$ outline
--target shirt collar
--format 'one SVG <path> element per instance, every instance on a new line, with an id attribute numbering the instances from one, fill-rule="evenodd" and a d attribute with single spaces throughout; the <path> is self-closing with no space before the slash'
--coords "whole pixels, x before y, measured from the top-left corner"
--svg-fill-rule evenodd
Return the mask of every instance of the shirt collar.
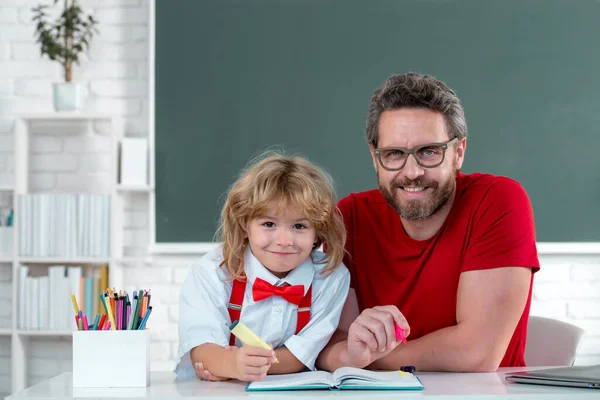
<path id="1" fill-rule="evenodd" d="M 314 265 L 310 256 L 301 264 L 289 272 L 287 276 L 283 278 L 279 278 L 271 273 L 268 269 L 261 264 L 259 260 L 255 257 L 250 249 L 248 245 L 244 254 L 244 268 L 247 279 L 252 285 L 256 278 L 260 278 L 276 286 L 281 286 L 286 283 L 290 285 L 304 285 L 304 295 L 307 292 L 314 278 L 315 272 Z"/>

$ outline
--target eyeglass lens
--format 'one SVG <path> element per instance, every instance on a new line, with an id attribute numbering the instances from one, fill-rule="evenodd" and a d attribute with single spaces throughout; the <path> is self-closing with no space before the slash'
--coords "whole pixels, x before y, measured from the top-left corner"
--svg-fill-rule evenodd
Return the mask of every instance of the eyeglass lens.
<path id="1" fill-rule="evenodd" d="M 415 157 L 420 164 L 426 167 L 432 167 L 437 165 L 442 162 L 444 155 L 444 150 L 443 145 L 429 145 L 418 149 L 414 154 Z M 410 153 L 404 151 L 400 149 L 383 149 L 380 151 L 381 157 L 381 161 L 384 167 L 392 169 L 401 168 L 404 164 L 407 158 Z"/>

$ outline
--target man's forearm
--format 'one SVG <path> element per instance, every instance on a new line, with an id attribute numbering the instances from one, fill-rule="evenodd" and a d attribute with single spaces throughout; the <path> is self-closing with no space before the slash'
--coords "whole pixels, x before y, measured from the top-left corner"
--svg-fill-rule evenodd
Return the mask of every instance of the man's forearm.
<path id="1" fill-rule="evenodd" d="M 200 362 L 203 363 L 204 368 L 209 371 L 212 375 L 223 378 L 237 378 L 234 374 L 234 369 L 235 361 L 233 352 L 225 350 L 224 347 L 213 343 L 206 343 L 192 349 L 190 352 L 190 356 L 192 364 Z"/>
<path id="2" fill-rule="evenodd" d="M 335 369 L 349 365 L 347 358 L 347 332 L 336 331 L 327 346 L 322 350 L 317 359 L 316 364 L 318 369 L 326 370 L 331 372 L 335 371 Z"/>
<path id="3" fill-rule="evenodd" d="M 368 368 L 373 369 L 395 370 L 407 365 L 414 365 L 418 370 L 427 371 L 441 371 L 472 372 L 495 371 L 501 361 L 504 351 L 500 355 L 498 349 L 494 350 L 489 341 L 477 340 L 458 325 L 441 329 L 397 347 L 394 351 L 371 364 Z"/>

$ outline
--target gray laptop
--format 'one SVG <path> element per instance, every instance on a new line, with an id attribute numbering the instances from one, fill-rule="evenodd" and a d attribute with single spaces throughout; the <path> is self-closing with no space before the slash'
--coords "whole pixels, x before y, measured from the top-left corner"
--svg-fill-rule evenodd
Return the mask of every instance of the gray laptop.
<path id="1" fill-rule="evenodd" d="M 532 384 L 561 386 L 591 388 L 600 389 L 600 364 L 593 366 L 578 366 L 554 368 L 531 371 L 522 371 L 504 374 L 507 381 Z"/>

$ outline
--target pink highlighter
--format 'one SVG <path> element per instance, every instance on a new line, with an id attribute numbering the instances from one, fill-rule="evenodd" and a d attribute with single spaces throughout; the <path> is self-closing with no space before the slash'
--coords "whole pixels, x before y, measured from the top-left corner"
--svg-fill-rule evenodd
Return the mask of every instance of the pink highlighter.
<path id="1" fill-rule="evenodd" d="M 396 339 L 404 344 L 406 344 L 406 339 L 405 334 L 403 329 L 399 327 L 397 323 L 394 323 L 395 329 Z"/>

